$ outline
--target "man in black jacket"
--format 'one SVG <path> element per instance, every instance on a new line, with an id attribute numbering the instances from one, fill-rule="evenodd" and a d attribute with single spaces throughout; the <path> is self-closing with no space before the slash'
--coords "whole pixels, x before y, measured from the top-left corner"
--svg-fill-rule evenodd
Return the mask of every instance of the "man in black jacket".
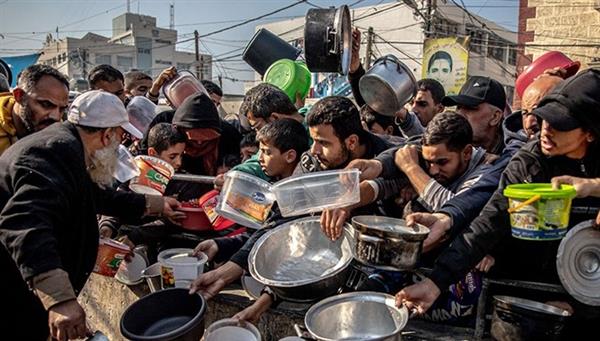
<path id="1" fill-rule="evenodd" d="M 558 283 L 555 261 L 559 242 L 532 242 L 511 238 L 507 199 L 503 195 L 504 188 L 509 184 L 520 183 L 549 182 L 555 176 L 567 175 L 585 178 L 596 178 L 600 176 L 599 142 L 600 132 L 600 70 L 590 69 L 563 82 L 541 101 L 534 113 L 542 120 L 540 138 L 530 142 L 515 154 L 502 176 L 499 187 L 481 213 L 462 234 L 458 236 L 447 250 L 438 257 L 435 267 L 429 278 L 420 283 L 405 288 L 396 295 L 397 303 L 417 308 L 421 312 L 426 311 L 440 294 L 441 289 L 461 278 L 490 251 L 500 244 L 506 252 L 497 257 L 497 265 L 506 277 L 523 280 Z M 573 199 L 570 221 L 571 226 L 585 220 L 594 218 L 600 205 L 597 199 Z M 586 307 L 571 300 L 569 304 L 575 307 L 575 318 L 585 318 L 598 320 L 598 310 L 590 312 Z M 422 219 L 421 222 L 430 225 L 437 223 L 437 219 Z"/>
<path id="2" fill-rule="evenodd" d="M 69 122 L 58 123 L 20 140 L 0 157 L 0 205 L 3 209 L 0 215 L 0 265 L 7 275 L 3 280 L 8 289 L 2 290 L 4 305 L 18 307 L 5 316 L 2 326 L 18 332 L 22 340 L 46 340 L 49 334 L 58 341 L 86 337 L 85 313 L 75 298 L 83 287 L 95 263 L 99 237 L 96 214 L 116 215 L 129 220 L 145 215 L 165 215 L 172 218 L 178 215 L 172 209 L 178 205 L 175 199 L 121 192 L 111 190 L 113 172 L 116 166 L 117 149 L 125 131 L 133 131 L 123 104 L 118 97 L 103 91 L 90 91 L 78 97 L 70 109 Z"/>

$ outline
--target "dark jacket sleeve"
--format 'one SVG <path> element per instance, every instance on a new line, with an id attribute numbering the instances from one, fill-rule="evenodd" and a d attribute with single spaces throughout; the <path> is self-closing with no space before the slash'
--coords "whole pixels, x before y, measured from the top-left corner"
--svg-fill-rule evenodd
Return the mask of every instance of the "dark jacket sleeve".
<path id="1" fill-rule="evenodd" d="M 348 74 L 348 79 L 351 86 L 352 91 L 354 98 L 356 102 L 359 107 L 364 106 L 365 102 L 361 94 L 360 95 L 359 84 L 360 78 L 365 75 L 365 71 L 361 63 L 360 65 L 356 72 Z"/>
<path id="2" fill-rule="evenodd" d="M 246 232 L 232 237 L 222 237 L 214 239 L 218 247 L 218 252 L 214 259 L 215 262 L 220 263 L 229 260 L 233 255 L 239 251 L 242 247 L 250 238 L 250 233 Z"/>
<path id="3" fill-rule="evenodd" d="M 230 261 L 234 262 L 248 272 L 248 260 L 249 254 L 252 249 L 254 245 L 258 240 L 261 237 L 270 229 L 267 228 L 262 228 L 253 233 L 250 237 L 244 244 L 240 250 L 233 255 L 230 259 Z"/>
<path id="4" fill-rule="evenodd" d="M 500 180 L 500 185 L 481 213 L 452 243 L 438 258 L 430 279 L 440 288 L 445 288 L 461 279 L 487 254 L 493 251 L 494 247 L 502 240 L 510 236 L 510 221 L 508 211 L 508 201 L 503 195 L 503 190 L 507 185 L 527 181 L 536 176 L 540 169 L 538 161 L 529 152 L 521 150 L 509 163 Z"/>
<path id="5" fill-rule="evenodd" d="M 69 207 L 66 189 L 58 186 L 59 181 L 54 182 L 53 179 L 60 179 L 60 175 L 56 174 L 41 173 L 38 169 L 19 164 L 11 166 L 13 194 L 2 210 L 0 218 L 0 240 L 11 255 L 25 280 L 28 280 L 37 275 L 58 268 L 63 268 L 58 248 L 58 242 L 55 236 L 57 232 L 54 227 L 67 225 L 64 219 L 64 209 Z"/>
<path id="6" fill-rule="evenodd" d="M 106 189 L 102 189 L 97 186 L 94 186 L 94 193 L 97 205 L 97 213 L 110 216 L 118 217 L 125 223 L 138 223 L 144 214 L 146 207 L 146 199 L 144 195 L 132 192 L 120 191 L 110 188 Z"/>

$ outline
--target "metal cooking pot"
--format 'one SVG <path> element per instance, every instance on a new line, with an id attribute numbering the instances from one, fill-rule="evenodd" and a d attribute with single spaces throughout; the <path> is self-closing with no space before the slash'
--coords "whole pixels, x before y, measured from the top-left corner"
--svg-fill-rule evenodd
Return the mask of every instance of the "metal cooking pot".
<path id="1" fill-rule="evenodd" d="M 395 306 L 395 298 L 387 294 L 375 292 L 353 292 L 330 297 L 315 304 L 308 310 L 305 316 L 305 326 L 313 338 L 326 341 L 337 340 L 401 340 L 401 333 L 409 318 L 409 313 L 406 307 L 399 308 Z"/>
<path id="2" fill-rule="evenodd" d="M 492 319 L 491 335 L 495 340 L 502 341 L 539 340 L 559 340 L 566 321 L 571 314 L 567 311 L 556 307 L 525 299 L 507 296 L 494 296 L 494 309 Z"/>
<path id="3" fill-rule="evenodd" d="M 351 244 L 347 235 L 335 241 L 331 241 L 321 232 L 319 217 L 309 217 L 292 221 L 281 225 L 266 233 L 256 242 L 249 255 L 249 272 L 259 282 L 270 287 L 272 291 L 287 301 L 303 302 L 310 302 L 336 293 L 345 283 L 350 270 L 349 266 L 352 260 Z"/>
<path id="4" fill-rule="evenodd" d="M 305 46 L 304 50 L 306 62 L 308 69 L 312 72 L 335 72 L 347 75 L 349 71 L 352 49 L 351 20 L 348 5 L 344 5 L 339 8 L 317 9 L 309 9 L 306 15 L 306 19 L 304 35 L 304 42 Z"/>
<path id="5" fill-rule="evenodd" d="M 429 232 L 428 228 L 422 225 L 418 224 L 409 227 L 403 219 L 398 219 L 379 216 L 357 216 L 352 218 L 352 225 L 354 229 L 354 257 L 360 262 L 366 265 L 381 269 L 394 271 L 401 270 L 410 270 L 414 268 L 420 257 L 423 242 L 426 238 Z"/>
<path id="6" fill-rule="evenodd" d="M 373 65 L 359 81 L 359 90 L 366 103 L 377 112 L 389 116 L 393 116 L 407 103 L 414 97 L 417 91 L 417 82 L 412 72 L 407 66 L 392 55 L 386 55 L 376 60 Z"/>
<path id="7" fill-rule="evenodd" d="M 246 47 L 242 54 L 242 59 L 248 63 L 254 70 L 262 76 L 273 63 L 282 59 L 287 59 L 294 60 L 300 55 L 301 51 L 271 32 L 261 27 L 255 34 Z"/>
<path id="8" fill-rule="evenodd" d="M 140 299 L 127 308 L 121 317 L 120 328 L 122 335 L 129 340 L 142 341 L 164 340 L 193 341 L 199 340 L 204 332 L 204 316 L 206 309 L 206 302 L 200 294 L 189 295 L 189 289 L 181 288 L 171 288 L 152 293 Z"/>

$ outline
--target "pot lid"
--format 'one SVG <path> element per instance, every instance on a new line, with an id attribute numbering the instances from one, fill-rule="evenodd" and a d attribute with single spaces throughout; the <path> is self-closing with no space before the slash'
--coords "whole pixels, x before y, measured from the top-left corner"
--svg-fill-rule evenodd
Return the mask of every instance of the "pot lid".
<path id="1" fill-rule="evenodd" d="M 340 73 L 343 75 L 347 75 L 349 71 L 352 53 L 352 32 L 349 8 L 346 4 L 337 9 L 334 24 L 337 30 L 338 46 L 338 53 L 340 57 Z"/>
<path id="2" fill-rule="evenodd" d="M 520 298 L 516 297 L 506 296 L 494 296 L 494 299 L 499 302 L 509 305 L 532 311 L 559 316 L 570 316 L 571 314 L 567 311 L 563 309 L 550 305 L 527 299 Z"/>
<path id="3" fill-rule="evenodd" d="M 135 285 L 140 283 L 143 281 L 142 272 L 148 265 L 146 260 L 144 256 L 135 250 L 130 262 L 122 261 L 120 265 L 115 277 L 118 281 L 124 284 L 129 285 Z"/>
<path id="4" fill-rule="evenodd" d="M 416 224 L 413 226 L 407 226 L 406 221 L 402 219 L 393 218 L 381 216 L 357 216 L 352 218 L 352 225 L 359 230 L 374 230 L 391 237 L 408 236 L 422 237 L 424 240 L 430 231 L 428 228 L 420 224 Z"/>
<path id="5" fill-rule="evenodd" d="M 585 304 L 595 306 L 600 306 L 600 230 L 593 227 L 595 221 L 589 220 L 580 223 L 571 229 L 563 239 L 560 244 L 558 250 L 556 263 L 558 275 L 563 286 L 570 295 L 579 301 Z"/>

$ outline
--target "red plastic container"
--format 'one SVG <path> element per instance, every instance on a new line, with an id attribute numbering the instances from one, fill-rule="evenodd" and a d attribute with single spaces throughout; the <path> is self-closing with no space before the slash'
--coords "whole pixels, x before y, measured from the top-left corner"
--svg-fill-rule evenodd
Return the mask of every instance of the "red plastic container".
<path id="1" fill-rule="evenodd" d="M 580 62 L 572 60 L 561 52 L 557 51 L 551 51 L 542 55 L 531 63 L 518 77 L 515 83 L 516 92 L 520 98 L 522 98 L 524 91 L 534 80 L 546 70 L 560 67 L 567 70 L 567 78 L 577 73 L 580 67 Z"/>
<path id="2" fill-rule="evenodd" d="M 110 277 L 114 277 L 117 272 L 122 261 L 124 260 L 125 256 L 131 252 L 130 248 L 126 245 L 117 241 L 110 239 L 100 239 L 95 266 L 93 271 L 98 274 Z"/>
<path id="3" fill-rule="evenodd" d="M 186 213 L 186 218 L 181 221 L 181 226 L 185 229 L 199 231 L 212 230 L 213 227 L 210 221 L 206 215 L 202 207 L 191 207 L 191 205 L 185 203 L 177 210 Z"/>
<path id="4" fill-rule="evenodd" d="M 218 231 L 226 229 L 234 225 L 234 222 L 223 217 L 217 214 L 215 210 L 218 204 L 219 192 L 215 190 L 213 190 L 203 195 L 199 200 L 199 205 L 203 210 L 214 228 L 214 230 Z"/>

